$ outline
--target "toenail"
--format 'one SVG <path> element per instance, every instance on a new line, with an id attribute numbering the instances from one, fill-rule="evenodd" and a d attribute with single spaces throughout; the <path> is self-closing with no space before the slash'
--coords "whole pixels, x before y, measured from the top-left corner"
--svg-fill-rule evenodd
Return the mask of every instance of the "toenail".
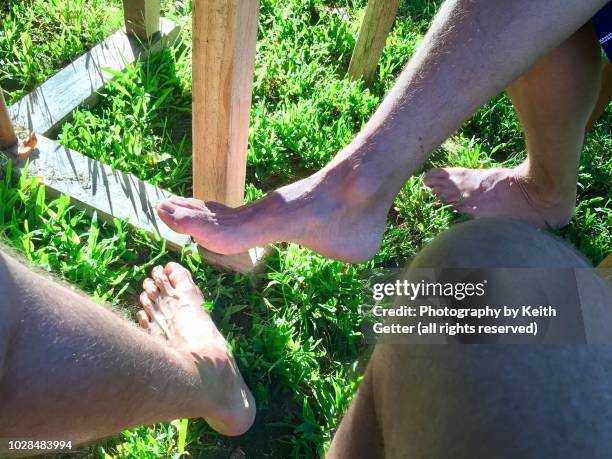
<path id="1" fill-rule="evenodd" d="M 164 212 L 169 214 L 173 214 L 175 210 L 175 207 L 168 203 L 164 202 L 158 205 L 158 210 L 160 210 Z"/>

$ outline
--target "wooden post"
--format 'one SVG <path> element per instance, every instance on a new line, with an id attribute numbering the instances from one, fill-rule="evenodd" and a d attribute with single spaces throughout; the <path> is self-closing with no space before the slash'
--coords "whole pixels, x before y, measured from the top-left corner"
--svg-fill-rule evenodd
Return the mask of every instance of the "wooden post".
<path id="1" fill-rule="evenodd" d="M 384 48 L 388 34 L 391 30 L 393 24 L 400 4 L 400 0 L 369 0 L 357 42 L 353 52 L 348 71 L 350 78 L 354 80 L 363 79 L 370 82 L 375 76 L 378 62 Z"/>
<path id="2" fill-rule="evenodd" d="M 133 34 L 143 40 L 147 40 L 160 30 L 160 0 L 123 0 L 124 13 L 125 19 L 126 30 L 129 34 Z"/>
<path id="3" fill-rule="evenodd" d="M 249 124 L 258 20 L 259 0 L 193 0 L 193 176 L 194 196 L 199 199 L 215 201 L 235 207 L 243 204 L 245 182 Z"/>
<path id="4" fill-rule="evenodd" d="M 17 138 L 10 118 L 9 113 L 4 97 L 2 89 L 0 87 L 0 148 L 7 148 L 12 146 L 17 143 Z"/>

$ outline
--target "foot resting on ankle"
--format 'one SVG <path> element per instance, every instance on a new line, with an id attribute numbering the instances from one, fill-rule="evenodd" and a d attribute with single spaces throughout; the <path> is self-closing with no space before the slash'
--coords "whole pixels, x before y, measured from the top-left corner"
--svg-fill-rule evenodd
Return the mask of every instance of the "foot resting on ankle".
<path id="1" fill-rule="evenodd" d="M 443 202 L 453 205 L 458 212 L 469 214 L 475 217 L 506 217 L 527 222 L 538 227 L 562 227 L 568 224 L 571 219 L 575 206 L 575 193 L 564 196 L 553 193 L 543 194 L 525 171 L 526 167 L 520 166 L 516 168 L 469 169 L 463 168 L 454 168 L 432 169 L 425 175 L 424 182 Z"/>

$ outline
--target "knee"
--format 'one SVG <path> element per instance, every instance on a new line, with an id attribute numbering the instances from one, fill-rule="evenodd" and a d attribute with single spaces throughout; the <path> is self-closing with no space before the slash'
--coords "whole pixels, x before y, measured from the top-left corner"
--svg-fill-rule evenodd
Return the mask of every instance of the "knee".
<path id="1" fill-rule="evenodd" d="M 612 395 L 612 387 L 606 375 L 611 353 L 604 347 L 548 346 L 471 346 L 434 345 L 430 346 L 390 346 L 378 353 L 377 405 L 380 410 L 385 449 L 402 449 L 406 456 L 425 457 L 540 457 L 605 457 L 612 444 L 612 438 L 607 434 L 612 426 L 611 411 L 606 400 Z"/>
<path id="2" fill-rule="evenodd" d="M 582 268 L 590 267 L 589 263 L 574 249 L 562 240 L 548 233 L 516 220 L 502 219 L 477 219 L 455 225 L 432 241 L 415 259 L 411 267 L 420 268 L 475 268 L 479 269 L 492 268 Z"/>

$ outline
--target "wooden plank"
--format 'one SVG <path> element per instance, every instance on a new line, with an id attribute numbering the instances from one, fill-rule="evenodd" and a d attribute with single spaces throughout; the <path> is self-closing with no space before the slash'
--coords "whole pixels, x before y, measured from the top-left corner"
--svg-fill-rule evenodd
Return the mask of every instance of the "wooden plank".
<path id="1" fill-rule="evenodd" d="M 7 105 L 4 97 L 2 88 L 0 88 L 0 148 L 5 148 L 13 146 L 17 143 L 17 139 L 10 117 Z"/>
<path id="2" fill-rule="evenodd" d="M 245 183 L 249 120 L 252 92 L 252 85 L 258 21 L 259 0 L 194 0 L 193 5 L 193 173 L 194 195 L 197 199 L 216 201 L 233 207 L 243 205 Z"/>
<path id="3" fill-rule="evenodd" d="M 173 196 L 169 192 L 156 187 L 133 176 L 113 169 L 109 166 L 92 159 L 82 154 L 62 146 L 39 134 L 37 148 L 29 160 L 28 176 L 40 177 L 50 196 L 68 195 L 75 206 L 86 209 L 91 213 L 95 211 L 100 218 L 110 221 L 114 218 L 125 219 L 134 227 L 150 233 L 155 232 L 168 242 L 168 249 L 179 250 L 193 242 L 190 236 L 176 233 L 164 224 L 159 218 L 155 210 L 155 203 Z M 260 248 L 255 248 L 246 253 L 228 256 L 218 254 L 201 249 L 202 256 L 211 264 L 224 269 L 244 273 L 252 271 L 259 261 L 267 252 Z M 26 163 L 26 160 L 18 160 L 13 156 L 16 173 L 21 174 Z M 16 146 L 9 151 L 14 155 Z"/>
<path id="4" fill-rule="evenodd" d="M 120 30 L 93 48 L 38 87 L 32 92 L 10 107 L 10 114 L 16 125 L 28 131 L 49 135 L 55 133 L 62 124 L 71 117 L 72 112 L 80 105 L 94 105 L 98 99 L 98 92 L 113 76 L 103 69 L 121 71 L 129 64 L 146 56 L 145 48 L 139 41 Z M 180 28 L 168 20 L 161 20 L 161 34 L 151 46 L 150 51 L 154 52 L 174 41 L 178 36 Z"/>
<path id="5" fill-rule="evenodd" d="M 354 80 L 363 79 L 366 81 L 371 81 L 375 78 L 378 63 L 386 42 L 387 37 L 391 30 L 400 4 L 400 0 L 369 0 L 357 42 L 350 62 L 348 71 L 350 78 Z"/>
<path id="6" fill-rule="evenodd" d="M 123 0 L 125 23 L 127 33 L 133 34 L 142 39 L 146 40 L 156 34 L 160 29 L 160 14 L 161 4 L 160 0 Z"/>

